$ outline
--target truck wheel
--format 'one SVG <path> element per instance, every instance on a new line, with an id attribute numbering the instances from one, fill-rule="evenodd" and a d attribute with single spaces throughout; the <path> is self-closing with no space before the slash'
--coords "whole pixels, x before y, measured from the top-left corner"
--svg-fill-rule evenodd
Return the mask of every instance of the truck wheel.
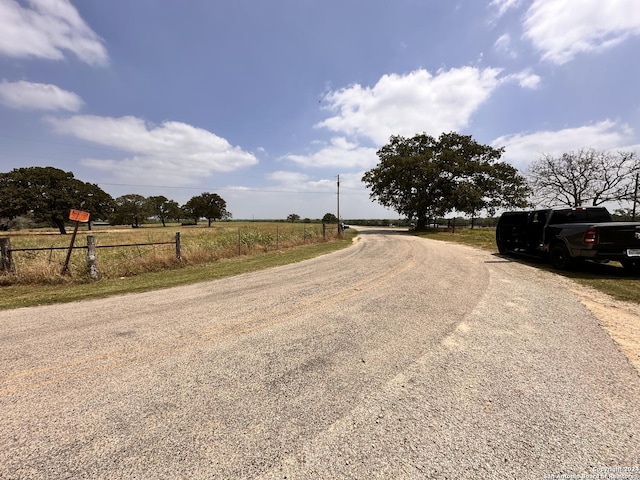
<path id="1" fill-rule="evenodd" d="M 497 246 L 499 253 L 503 255 L 507 253 L 508 250 L 506 245 L 505 242 L 501 241 L 497 241 Z"/>
<path id="2" fill-rule="evenodd" d="M 563 244 L 557 244 L 552 247 L 550 251 L 550 259 L 552 266 L 556 269 L 562 270 L 567 269 L 571 266 L 571 258 L 567 249 Z"/>

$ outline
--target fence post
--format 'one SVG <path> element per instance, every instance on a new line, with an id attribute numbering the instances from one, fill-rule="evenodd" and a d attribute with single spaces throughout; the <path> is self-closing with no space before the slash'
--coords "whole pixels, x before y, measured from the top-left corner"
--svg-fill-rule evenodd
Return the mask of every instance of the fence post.
<path id="1" fill-rule="evenodd" d="M 7 273 L 15 273 L 15 266 L 13 262 L 12 257 L 10 238 L 4 237 L 0 239 L 0 271 Z"/>
<path id="2" fill-rule="evenodd" d="M 89 273 L 91 279 L 98 280 L 100 276 L 96 261 L 96 243 L 94 235 L 87 235 L 87 265 Z"/>
<path id="3" fill-rule="evenodd" d="M 322 225 L 322 234 L 323 240 L 326 240 L 326 225 L 324 222 Z"/>
<path id="4" fill-rule="evenodd" d="M 181 236 L 180 232 L 176 232 L 175 236 L 176 250 L 176 257 L 178 261 L 182 261 L 181 250 Z"/>

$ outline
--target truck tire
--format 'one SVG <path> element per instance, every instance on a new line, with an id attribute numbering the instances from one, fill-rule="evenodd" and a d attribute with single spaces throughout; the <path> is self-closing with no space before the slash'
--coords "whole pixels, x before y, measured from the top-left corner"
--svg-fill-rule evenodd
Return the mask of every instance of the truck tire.
<path id="1" fill-rule="evenodd" d="M 507 247 L 504 241 L 500 240 L 497 240 L 496 242 L 499 253 L 503 255 L 507 253 L 508 251 Z"/>
<path id="2" fill-rule="evenodd" d="M 555 244 L 551 249 L 549 255 L 552 267 L 559 270 L 564 270 L 570 268 L 572 264 L 572 260 L 570 255 L 567 249 L 564 245 L 560 244 Z"/>

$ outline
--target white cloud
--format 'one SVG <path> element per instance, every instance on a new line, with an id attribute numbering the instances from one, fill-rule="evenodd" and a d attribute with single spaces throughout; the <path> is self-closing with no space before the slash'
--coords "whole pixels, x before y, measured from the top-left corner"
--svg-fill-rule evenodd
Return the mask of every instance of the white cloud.
<path id="1" fill-rule="evenodd" d="M 376 149 L 372 148 L 362 147 L 356 143 L 350 142 L 344 137 L 336 137 L 331 140 L 331 144 L 325 146 L 314 153 L 307 155 L 298 155 L 290 154 L 285 156 L 284 158 L 301 166 L 311 168 L 334 168 L 339 171 L 347 169 L 360 168 L 369 168 L 375 165 L 377 161 Z"/>
<path id="2" fill-rule="evenodd" d="M 509 34 L 505 33 L 497 39 L 494 45 L 495 49 L 499 52 L 503 53 L 508 56 L 512 58 L 517 58 L 517 52 L 512 48 L 511 43 L 511 38 Z"/>
<path id="3" fill-rule="evenodd" d="M 536 0 L 527 11 L 524 24 L 525 35 L 542 54 L 542 58 L 557 64 L 564 64 L 581 52 L 599 52 L 618 44 L 630 36 L 640 34 L 640 2 L 633 0 Z"/>
<path id="4" fill-rule="evenodd" d="M 520 134 L 501 136 L 492 142 L 493 147 L 505 147 L 504 160 L 509 162 L 521 170 L 525 170 L 528 165 L 543 154 L 559 155 L 564 152 L 573 151 L 583 148 L 594 148 L 598 150 L 634 150 L 637 146 L 630 146 L 629 142 L 633 133 L 627 125 L 610 120 L 606 120 L 595 124 L 553 131 L 543 131 L 526 134 Z"/>
<path id="5" fill-rule="evenodd" d="M 56 60 L 64 59 L 66 51 L 74 53 L 82 62 L 103 66 L 108 63 L 108 55 L 101 39 L 82 19 L 73 5 L 67 0 L 27 0 L 27 7 L 15 0 L 0 0 L 0 53 L 12 57 L 32 57 Z"/>
<path id="6" fill-rule="evenodd" d="M 181 122 L 165 122 L 158 126 L 147 125 L 143 120 L 130 116 L 118 118 L 76 115 L 68 118 L 56 118 L 50 117 L 45 120 L 51 124 L 57 133 L 73 135 L 78 138 L 129 154 L 126 158 L 114 160 L 86 159 L 82 162 L 88 166 L 99 169 L 116 178 L 148 184 L 189 185 L 215 172 L 227 172 L 256 164 L 257 160 L 254 155 L 230 144 L 224 139 L 208 131 Z"/>
<path id="7" fill-rule="evenodd" d="M 490 8 L 495 8 L 497 11 L 496 16 L 499 18 L 503 16 L 510 9 L 518 7 L 522 0 L 492 0 L 489 5 Z"/>
<path id="8" fill-rule="evenodd" d="M 541 80 L 540 76 L 533 73 L 528 69 L 521 72 L 513 74 L 508 75 L 503 78 L 503 81 L 507 82 L 512 80 L 517 81 L 522 88 L 535 89 L 539 86 Z"/>
<path id="9" fill-rule="evenodd" d="M 0 84 L 0 103 L 12 108 L 24 110 L 65 110 L 75 112 L 81 109 L 84 103 L 77 94 L 61 89 L 55 85 L 38 83 L 33 83 L 24 81 L 12 82 L 2 81 Z"/>
<path id="10" fill-rule="evenodd" d="M 309 176 L 303 173 L 298 172 L 284 171 L 275 171 L 277 172 L 272 172 L 266 175 L 267 179 L 274 181 L 281 184 L 288 185 L 299 185 L 303 184 L 309 180 Z"/>
<path id="11" fill-rule="evenodd" d="M 336 179 L 328 179 L 324 178 L 316 179 L 312 179 L 307 175 L 298 172 L 284 171 L 270 173 L 267 177 L 271 180 L 278 182 L 277 189 L 300 193 L 335 193 L 337 188 Z"/>
<path id="12" fill-rule="evenodd" d="M 325 98 L 329 109 L 338 114 L 315 125 L 348 135 L 365 137 L 380 145 L 386 143 L 391 135 L 411 136 L 423 132 L 435 135 L 446 131 L 457 130 L 466 126 L 471 116 L 489 97 L 500 82 L 498 78 L 501 69 L 489 68 L 483 70 L 472 67 L 461 67 L 446 71 L 442 70 L 433 75 L 427 71 L 420 69 L 404 75 L 391 74 L 384 75 L 373 88 L 363 87 L 357 84 L 340 90 L 330 92 Z"/>

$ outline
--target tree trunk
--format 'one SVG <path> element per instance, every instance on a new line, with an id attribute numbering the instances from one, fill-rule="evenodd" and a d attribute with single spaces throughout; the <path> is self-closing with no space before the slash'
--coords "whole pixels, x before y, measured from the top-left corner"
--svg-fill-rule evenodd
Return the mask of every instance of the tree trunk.
<path id="1" fill-rule="evenodd" d="M 54 223 L 55 225 L 59 230 L 60 234 L 65 235 L 67 234 L 65 226 L 64 221 L 59 219 L 54 219 Z"/>

